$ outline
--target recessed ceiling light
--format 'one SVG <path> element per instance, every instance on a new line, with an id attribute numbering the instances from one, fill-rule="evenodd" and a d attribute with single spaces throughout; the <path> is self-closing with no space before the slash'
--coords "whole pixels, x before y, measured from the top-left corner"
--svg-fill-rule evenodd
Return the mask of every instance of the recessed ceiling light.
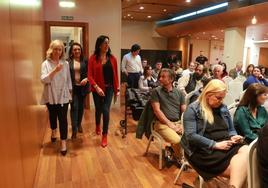
<path id="1" fill-rule="evenodd" d="M 69 1 L 60 1 L 59 4 L 60 7 L 69 8 L 71 8 L 75 7 L 75 2 Z"/>
<path id="2" fill-rule="evenodd" d="M 132 20 L 134 17 L 131 17 Z"/>
<path id="3" fill-rule="evenodd" d="M 127 14 L 128 17 L 132 16 L 130 15 L 132 14 Z"/>
<path id="4" fill-rule="evenodd" d="M 221 30 L 221 32 L 224 32 L 224 30 Z"/>
<path id="5" fill-rule="evenodd" d="M 213 38 L 217 36 L 213 35 L 211 37 Z"/>
<path id="6" fill-rule="evenodd" d="M 142 10 L 145 8 L 142 6 L 140 6 L 139 9 Z"/>
<path id="7" fill-rule="evenodd" d="M 190 0 L 186 0 L 187 3 L 190 3 L 192 1 Z"/>
<path id="8" fill-rule="evenodd" d="M 126 16 L 123 16 L 123 18 L 126 18 Z"/>
<path id="9" fill-rule="evenodd" d="M 147 18 L 151 18 L 150 14 L 149 16 L 148 14 Z"/>
<path id="10" fill-rule="evenodd" d="M 207 33 L 203 32 L 203 35 Z"/>
<path id="11" fill-rule="evenodd" d="M 166 10 L 168 9 L 163 9 L 164 12 L 168 11 Z"/>

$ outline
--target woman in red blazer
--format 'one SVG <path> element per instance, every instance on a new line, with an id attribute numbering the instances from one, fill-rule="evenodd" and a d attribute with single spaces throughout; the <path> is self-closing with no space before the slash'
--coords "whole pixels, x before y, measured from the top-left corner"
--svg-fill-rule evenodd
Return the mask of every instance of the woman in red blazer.
<path id="1" fill-rule="evenodd" d="M 101 35 L 97 39 L 96 41 L 94 54 L 89 58 L 88 69 L 88 79 L 91 86 L 91 90 L 93 94 L 93 96 L 95 107 L 96 135 L 100 135 L 101 131 L 100 124 L 101 118 L 101 114 L 103 114 L 103 122 L 102 139 L 101 146 L 106 148 L 107 144 L 107 138 L 109 121 L 110 113 L 110 106 L 112 101 L 113 95 L 118 96 L 119 94 L 119 86 L 118 77 L 117 62 L 116 58 L 112 54 L 109 45 L 109 37 Z"/>

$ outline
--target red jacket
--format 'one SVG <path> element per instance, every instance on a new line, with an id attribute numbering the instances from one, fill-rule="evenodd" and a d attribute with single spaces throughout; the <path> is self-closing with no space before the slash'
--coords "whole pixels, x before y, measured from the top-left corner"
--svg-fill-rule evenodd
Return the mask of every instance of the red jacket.
<path id="1" fill-rule="evenodd" d="M 96 92 L 95 88 L 93 87 L 96 83 L 104 92 L 105 90 L 105 85 L 104 80 L 102 62 L 101 64 L 100 58 L 97 63 L 96 59 L 96 55 L 92 55 L 89 59 L 88 64 L 88 78 L 91 88 L 90 86 L 90 90 L 93 92 Z M 117 62 L 116 58 L 112 55 L 110 57 L 110 61 L 112 65 L 113 73 L 113 81 L 114 93 L 116 96 L 116 94 L 119 90 L 118 72 L 117 67 Z"/>

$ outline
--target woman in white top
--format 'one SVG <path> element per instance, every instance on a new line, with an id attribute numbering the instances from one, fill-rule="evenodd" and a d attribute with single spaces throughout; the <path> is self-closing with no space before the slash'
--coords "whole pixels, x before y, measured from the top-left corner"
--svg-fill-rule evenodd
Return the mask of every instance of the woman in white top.
<path id="1" fill-rule="evenodd" d="M 46 105 L 48 109 L 49 114 L 50 126 L 52 130 L 51 139 L 52 143 L 56 141 L 57 118 L 59 121 L 60 134 L 61 142 L 61 154 L 66 156 L 67 150 L 66 144 L 67 134 L 67 114 L 69 101 L 72 99 L 71 96 L 72 84 L 70 75 L 69 66 L 68 62 L 64 60 L 64 46 L 62 41 L 58 40 L 55 40 L 50 43 L 49 49 L 47 51 L 46 60 L 42 63 L 41 70 L 41 81 L 44 85 L 44 88 L 41 103 Z"/>
<path id="2" fill-rule="evenodd" d="M 149 91 L 154 87 L 156 86 L 156 81 L 152 76 L 152 67 L 148 65 L 146 66 L 145 66 L 143 75 L 140 77 L 139 82 L 139 89 L 143 91 Z"/>

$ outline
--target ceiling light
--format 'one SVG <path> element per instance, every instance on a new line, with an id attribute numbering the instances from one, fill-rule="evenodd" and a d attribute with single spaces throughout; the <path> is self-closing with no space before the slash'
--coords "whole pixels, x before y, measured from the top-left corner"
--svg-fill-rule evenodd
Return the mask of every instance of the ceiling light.
<path id="1" fill-rule="evenodd" d="M 188 17 L 196 15 L 196 12 L 191 12 L 193 13 L 190 13 L 178 16 L 171 19 L 173 21 L 174 21 Z"/>
<path id="2" fill-rule="evenodd" d="M 67 8 L 71 8 L 75 7 L 75 2 L 69 1 L 60 1 L 59 4 L 60 7 Z"/>
<path id="3" fill-rule="evenodd" d="M 148 14 L 147 18 L 151 18 L 150 14 L 149 16 Z"/>
<path id="4" fill-rule="evenodd" d="M 221 32 L 224 32 L 224 30 L 221 30 Z"/>
<path id="5" fill-rule="evenodd" d="M 229 3 L 228 2 L 224 2 L 226 3 L 222 3 L 217 5 L 212 6 L 192 12 L 180 15 L 170 19 L 158 21 L 157 24 L 164 24 L 171 21 L 175 21 L 190 17 L 207 12 L 218 9 L 225 7 L 227 7 Z"/>
<path id="6" fill-rule="evenodd" d="M 203 32 L 203 36 L 204 35 L 207 33 Z"/>
<path id="7" fill-rule="evenodd" d="M 164 12 L 168 11 L 166 10 L 168 9 L 163 9 Z"/>
<path id="8" fill-rule="evenodd" d="M 132 14 L 127 14 L 128 17 L 132 16 L 130 15 Z"/>
<path id="9" fill-rule="evenodd" d="M 198 11 L 197 10 L 197 14 L 199 14 L 210 11 L 224 7 L 228 6 L 228 2 L 224 2 L 226 3 L 223 3 L 213 6 L 202 9 Z"/>
<path id="10" fill-rule="evenodd" d="M 187 3 L 190 3 L 192 1 L 190 0 L 186 0 Z"/>
<path id="11" fill-rule="evenodd" d="M 139 9 L 142 10 L 145 8 L 142 6 L 140 6 Z"/>
<path id="12" fill-rule="evenodd" d="M 132 20 L 134 17 L 131 17 Z"/>
<path id="13" fill-rule="evenodd" d="M 123 18 L 126 18 L 126 16 L 123 16 Z"/>
<path id="14" fill-rule="evenodd" d="M 257 22 L 257 20 L 255 16 L 254 15 L 251 21 L 252 24 L 256 24 Z"/>
<path id="15" fill-rule="evenodd" d="M 213 35 L 211 37 L 213 38 L 217 36 Z"/>

